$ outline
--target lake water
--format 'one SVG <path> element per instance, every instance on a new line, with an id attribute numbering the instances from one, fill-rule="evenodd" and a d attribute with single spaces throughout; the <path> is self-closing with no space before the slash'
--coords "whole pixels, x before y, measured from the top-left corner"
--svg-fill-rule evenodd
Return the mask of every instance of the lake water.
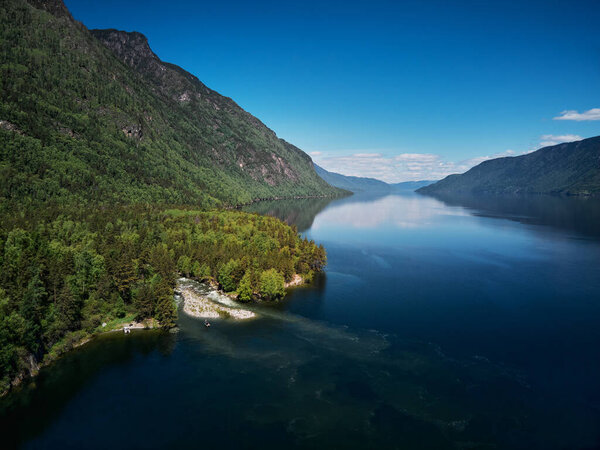
<path id="1" fill-rule="evenodd" d="M 329 265 L 312 286 L 297 288 L 281 303 L 256 307 L 260 318 L 243 323 L 223 319 L 207 330 L 201 321 L 179 314 L 179 334 L 145 331 L 102 336 L 43 371 L 35 382 L 0 402 L 2 442 L 27 448 L 373 448 L 540 448 L 600 448 L 600 205 L 597 200 L 548 197 L 436 199 L 412 194 L 380 197 L 355 196 L 331 201 L 323 199 L 273 202 L 253 205 L 247 209 L 277 216 L 297 225 L 302 233 L 327 247 Z"/>

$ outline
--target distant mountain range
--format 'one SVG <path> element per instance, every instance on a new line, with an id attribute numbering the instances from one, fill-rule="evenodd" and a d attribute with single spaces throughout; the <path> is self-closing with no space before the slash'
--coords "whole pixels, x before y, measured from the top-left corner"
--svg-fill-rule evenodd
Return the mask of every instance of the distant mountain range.
<path id="1" fill-rule="evenodd" d="M 98 202 L 195 204 L 207 207 L 245 203 L 257 198 L 338 195 L 343 193 L 330 186 L 316 174 L 310 156 L 279 137 L 258 119 L 242 109 L 232 100 L 208 88 L 198 78 L 175 65 L 164 62 L 150 49 L 146 37 L 139 33 L 114 30 L 89 30 L 73 18 L 61 0 L 5 0 L 0 3 L 0 174 L 0 201 L 29 202 Z"/>
<path id="2" fill-rule="evenodd" d="M 400 183 L 390 184 L 377 179 L 364 177 L 348 176 L 328 171 L 315 164 L 315 169 L 318 175 L 330 185 L 356 193 L 366 192 L 371 193 L 389 193 L 414 191 L 417 189 L 435 182 L 429 180 L 404 182 Z"/>
<path id="3" fill-rule="evenodd" d="M 600 136 L 574 142 L 566 143 L 542 148 L 529 154 L 513 157 L 505 157 L 485 161 L 461 175 L 451 175 L 433 184 L 420 188 L 418 192 L 428 194 L 552 194 L 575 195 L 600 195 Z"/>

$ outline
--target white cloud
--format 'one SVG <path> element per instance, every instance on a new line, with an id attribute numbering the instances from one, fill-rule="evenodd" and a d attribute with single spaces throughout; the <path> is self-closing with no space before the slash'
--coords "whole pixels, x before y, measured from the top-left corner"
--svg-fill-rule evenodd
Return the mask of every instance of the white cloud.
<path id="1" fill-rule="evenodd" d="M 334 156 L 327 152 L 311 152 L 318 165 L 329 171 L 345 175 L 375 178 L 390 183 L 394 183 L 406 181 L 431 180 L 441 179 L 451 174 L 463 173 L 484 161 L 497 158 L 517 156 L 530 153 L 543 147 L 581 140 L 581 136 L 574 134 L 555 135 L 548 134 L 540 136 L 540 141 L 538 145 L 525 151 L 517 151 L 509 149 L 499 153 L 476 157 L 460 161 L 450 161 L 443 158 L 439 155 L 427 153 L 403 153 L 392 156 L 385 156 L 381 153 L 371 150 L 357 151 L 340 156 Z"/>
<path id="2" fill-rule="evenodd" d="M 583 139 L 581 136 L 572 134 L 562 135 L 554 135 L 548 134 L 550 135 L 542 135 L 540 138 L 541 140 L 538 148 L 556 145 L 561 143 L 577 141 Z"/>
<path id="3" fill-rule="evenodd" d="M 566 110 L 561 112 L 559 116 L 555 117 L 554 116 L 554 120 L 561 120 L 584 121 L 593 121 L 600 120 L 600 108 L 593 108 L 581 113 L 575 110 Z"/>
<path id="4" fill-rule="evenodd" d="M 353 155 L 354 157 L 363 158 L 377 158 L 383 156 L 379 153 L 357 153 Z"/>
<path id="5" fill-rule="evenodd" d="M 450 174 L 462 173 L 485 160 L 506 156 L 515 156 L 515 152 L 511 150 L 487 156 L 483 156 L 457 162 L 444 160 L 441 156 L 435 154 L 405 153 L 388 157 L 384 156 L 380 153 L 368 152 L 358 152 L 341 156 L 323 156 L 317 159 L 317 164 L 329 171 L 351 176 L 369 177 L 392 183 L 405 181 L 430 180 L 440 179 Z"/>

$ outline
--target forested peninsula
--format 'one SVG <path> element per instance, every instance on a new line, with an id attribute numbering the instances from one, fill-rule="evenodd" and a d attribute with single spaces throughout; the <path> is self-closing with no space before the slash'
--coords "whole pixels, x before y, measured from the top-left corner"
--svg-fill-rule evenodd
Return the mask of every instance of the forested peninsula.
<path id="1" fill-rule="evenodd" d="M 189 209 L 169 209 L 129 206 L 62 213 L 52 218 L 22 214 L 11 217 L 4 216 L 0 233 L 0 332 L 0 349 L 1 391 L 6 391 L 12 381 L 36 369 L 37 364 L 49 362 L 87 337 L 102 330 L 102 324 L 117 319 L 142 320 L 153 317 L 166 329 L 173 327 L 177 316 L 173 295 L 176 277 L 180 275 L 219 284 L 225 292 L 234 292 L 242 302 L 257 298 L 273 299 L 284 295 L 284 283 L 297 274 L 308 280 L 326 264 L 324 248 L 300 237 L 295 229 L 274 218 L 235 211 L 200 211 Z"/>
<path id="2" fill-rule="evenodd" d="M 0 394 L 68 350 L 117 322 L 151 320 L 165 330 L 174 327 L 177 315 L 173 292 L 177 277 L 184 276 L 216 285 L 241 301 L 278 298 L 285 294 L 284 285 L 298 275 L 307 281 L 327 263 L 324 248 L 300 237 L 296 229 L 274 218 L 240 212 L 230 208 L 262 198 L 343 196 L 344 192 L 329 185 L 316 174 L 310 156 L 277 137 L 275 133 L 232 101 L 203 85 L 195 76 L 156 57 L 143 34 L 108 30 L 91 32 L 73 18 L 61 0 L 6 0 L 0 8 Z"/>

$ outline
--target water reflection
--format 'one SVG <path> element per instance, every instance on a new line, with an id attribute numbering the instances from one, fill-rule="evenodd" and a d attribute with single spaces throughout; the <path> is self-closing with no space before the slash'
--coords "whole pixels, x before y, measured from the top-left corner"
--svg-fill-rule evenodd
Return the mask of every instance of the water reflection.
<path id="1" fill-rule="evenodd" d="M 356 194 L 348 197 L 335 199 L 317 199 L 285 200 L 262 202 L 245 207 L 244 210 L 277 217 L 289 224 L 297 226 L 299 231 L 316 230 L 324 226 L 338 226 L 343 228 L 372 229 L 384 226 L 403 228 L 429 227 L 442 224 L 448 216 L 475 216 L 510 220 L 530 225 L 537 225 L 558 230 L 565 230 L 592 237 L 600 237 L 600 198 L 545 196 L 489 196 L 445 195 L 427 196 L 411 192 L 396 194 Z"/>
<path id="2" fill-rule="evenodd" d="M 329 260 L 326 274 L 317 277 L 312 286 L 295 289 L 282 303 L 252 305 L 261 318 L 245 323 L 218 321 L 208 330 L 199 320 L 180 314 L 180 333 L 163 337 L 143 334 L 94 342 L 60 361 L 38 379 L 38 389 L 19 392 L 0 413 L 1 425 L 12 429 L 7 446 L 25 441 L 30 448 L 50 447 L 73 448 L 120 448 L 131 445 L 147 448 L 194 448 L 198 446 L 236 448 L 594 448 L 600 441 L 600 331 L 599 278 L 598 209 L 594 201 L 548 197 L 439 199 L 412 194 L 269 202 L 246 208 L 270 214 L 297 225 L 305 234 L 326 246 Z M 573 239 L 573 233 L 595 237 L 591 239 Z"/>
<path id="3" fill-rule="evenodd" d="M 600 198 L 578 197 L 566 197 L 545 195 L 535 196 L 484 196 L 462 195 L 437 195 L 433 197 L 424 197 L 430 199 L 434 198 L 449 206 L 457 206 L 468 209 L 471 214 L 484 217 L 502 218 L 520 222 L 525 224 L 540 225 L 562 230 L 572 231 L 581 234 L 596 237 L 600 236 Z"/>
<path id="4" fill-rule="evenodd" d="M 259 202 L 249 205 L 243 208 L 244 211 L 256 213 L 276 217 L 290 225 L 295 225 L 301 233 L 310 228 L 316 215 L 335 199 L 331 198 L 317 198 L 315 199 L 289 199 Z"/>
<path id="5" fill-rule="evenodd" d="M 414 194 L 410 193 L 403 195 L 390 195 L 377 197 L 360 195 L 334 202 L 315 219 L 312 229 L 317 230 L 323 225 L 371 229 L 386 226 L 402 228 L 410 228 L 428 226 L 439 221 L 439 217 L 443 215 L 467 215 L 468 213 L 458 208 L 452 209 L 445 208 L 441 202 L 432 198 L 423 198 Z"/>

